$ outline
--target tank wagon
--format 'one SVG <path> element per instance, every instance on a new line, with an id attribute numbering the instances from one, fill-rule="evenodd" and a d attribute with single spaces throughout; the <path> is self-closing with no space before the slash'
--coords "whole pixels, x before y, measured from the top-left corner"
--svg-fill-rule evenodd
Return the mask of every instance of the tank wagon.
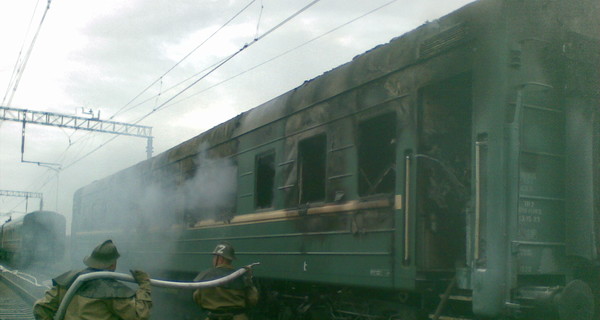
<path id="1" fill-rule="evenodd" d="M 43 211 L 34 211 L 15 219 L 11 219 L 0 226 L 0 258 L 5 261 L 17 267 L 27 267 L 35 263 L 50 263 L 59 261 L 64 257 L 66 240 L 66 221 L 65 217 L 58 213 L 50 211 Z"/>
<path id="2" fill-rule="evenodd" d="M 483 0 L 471 4 L 375 48 L 281 96 L 275 98 L 157 156 L 77 190 L 74 197 L 72 245 L 86 252 L 98 241 L 109 236 L 118 241 L 130 263 L 160 270 L 170 277 L 190 278 L 208 264 L 210 252 L 218 240 L 226 239 L 236 247 L 239 265 L 258 261 L 262 263 L 255 271 L 271 310 L 280 319 L 335 317 L 339 319 L 412 319 L 429 316 L 453 318 L 597 319 L 599 296 L 600 202 L 599 1 L 547 1 Z"/>

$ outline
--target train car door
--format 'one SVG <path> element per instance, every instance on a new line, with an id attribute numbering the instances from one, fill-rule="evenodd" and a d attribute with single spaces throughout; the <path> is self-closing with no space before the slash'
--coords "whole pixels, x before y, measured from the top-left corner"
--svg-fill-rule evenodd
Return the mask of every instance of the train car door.
<path id="1" fill-rule="evenodd" d="M 466 212 L 470 201 L 471 167 L 471 74 L 462 74 L 424 87 L 419 92 L 420 103 L 418 118 L 418 142 L 417 153 L 413 155 L 417 167 L 416 212 L 417 222 L 416 263 L 419 270 L 426 271 L 454 271 L 455 267 L 466 264 Z"/>

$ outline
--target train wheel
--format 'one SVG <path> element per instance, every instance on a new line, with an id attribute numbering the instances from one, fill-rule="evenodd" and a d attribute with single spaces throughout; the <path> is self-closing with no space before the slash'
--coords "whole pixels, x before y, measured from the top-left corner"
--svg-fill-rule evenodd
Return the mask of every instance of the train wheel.
<path id="1" fill-rule="evenodd" d="M 591 289 L 588 284 L 581 280 L 573 280 L 566 286 L 557 298 L 559 315 L 561 320 L 592 320 L 594 313 L 594 296 Z"/>

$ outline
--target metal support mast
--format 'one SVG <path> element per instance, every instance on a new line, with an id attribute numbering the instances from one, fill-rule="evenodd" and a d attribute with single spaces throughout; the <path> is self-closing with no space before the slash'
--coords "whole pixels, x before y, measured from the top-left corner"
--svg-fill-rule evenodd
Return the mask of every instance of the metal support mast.
<path id="1" fill-rule="evenodd" d="M 42 193 L 34 192 L 21 191 L 5 190 L 0 190 L 0 196 L 22 197 L 26 198 L 26 213 L 27 211 L 28 198 L 38 198 L 40 199 L 39 210 L 43 210 L 43 195 Z"/>
<path id="2" fill-rule="evenodd" d="M 105 120 L 100 120 L 99 117 L 95 118 L 90 118 L 47 112 L 36 111 L 0 106 L 0 120 L 23 122 L 23 131 L 24 133 L 25 123 L 30 123 L 74 129 L 132 136 L 146 138 L 147 142 L 146 152 L 148 158 L 152 157 L 153 147 L 152 127 Z"/>

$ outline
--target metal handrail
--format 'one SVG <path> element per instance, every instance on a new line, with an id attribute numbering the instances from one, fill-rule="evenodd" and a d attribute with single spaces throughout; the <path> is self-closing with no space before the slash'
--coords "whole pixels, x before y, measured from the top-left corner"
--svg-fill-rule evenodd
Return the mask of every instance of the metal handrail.
<path id="1" fill-rule="evenodd" d="M 54 319 L 59 320 L 63 320 L 67 308 L 76 292 L 83 283 L 83 282 L 96 279 L 111 279 L 129 282 L 135 282 L 134 278 L 129 274 L 110 272 L 112 271 L 100 271 L 98 272 L 92 272 L 78 276 L 74 283 L 70 286 L 61 302 Z M 185 289 L 195 289 L 219 286 L 227 282 L 237 278 L 242 275 L 256 265 L 261 263 L 254 263 L 241 268 L 230 274 L 224 277 L 212 280 L 199 282 L 179 282 L 153 279 L 149 279 L 152 286 L 168 288 Z"/>
<path id="2" fill-rule="evenodd" d="M 480 259 L 480 255 L 481 219 L 481 147 L 487 143 L 483 141 L 477 141 L 475 145 L 475 205 L 474 240 L 474 255 L 473 259 L 476 261 Z"/>
<path id="3" fill-rule="evenodd" d="M 411 156 L 406 154 L 405 159 L 405 189 L 404 191 L 405 195 L 404 218 L 404 263 L 408 263 L 410 259 L 410 222 L 410 204 L 411 198 L 410 199 L 411 172 Z"/>

